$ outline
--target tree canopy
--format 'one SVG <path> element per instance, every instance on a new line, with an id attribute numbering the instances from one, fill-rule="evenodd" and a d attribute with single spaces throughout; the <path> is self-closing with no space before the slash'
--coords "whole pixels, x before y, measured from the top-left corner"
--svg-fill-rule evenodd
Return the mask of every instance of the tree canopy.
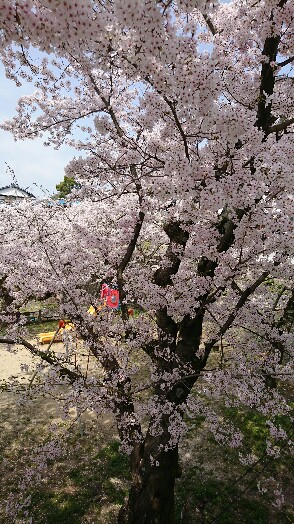
<path id="1" fill-rule="evenodd" d="M 1 254 L 0 281 L 6 311 L 3 320 L 7 326 L 6 344 L 18 341 L 50 365 L 49 385 L 65 381 L 72 385 L 65 402 L 99 413 L 107 411 L 114 413 L 123 450 L 129 454 L 132 480 L 129 499 L 119 516 L 119 523 L 174 523 L 174 485 L 178 472 L 178 443 L 185 432 L 187 417 L 202 415 L 217 440 L 242 449 L 242 435 L 238 428 L 219 419 L 213 405 L 222 400 L 228 406 L 252 406 L 266 416 L 271 427 L 268 454 L 278 454 L 289 437 L 276 421 L 277 415 L 290 415 L 290 404 L 278 386 L 293 379 L 292 355 L 293 283 L 293 121 L 293 3 L 286 0 L 238 0 L 227 3 L 186 0 L 126 0 L 69 2 L 65 0 L 3 0 L 0 16 L 2 58 L 8 76 L 20 86 L 23 77 L 36 87 L 31 96 L 20 97 L 15 117 L 1 127 L 12 132 L 17 140 L 44 137 L 45 144 L 58 147 L 68 143 L 84 155 L 75 157 L 66 168 L 66 177 L 79 183 L 79 203 L 62 208 L 26 203 L 0 209 Z M 59 301 L 61 315 L 69 317 L 97 362 L 98 375 L 86 377 L 71 366 L 75 347 L 69 343 L 67 358 L 41 349 L 27 339 L 21 323 L 13 322 L 13 311 L 32 297 L 40 299 L 53 294 Z M 87 313 L 87 306 L 97 302 L 103 281 L 118 287 L 121 304 L 121 315 L 110 309 L 100 310 L 95 318 Z M 142 381 L 135 357 L 138 353 L 148 375 Z M 137 317 L 129 316 L 128 304 L 136 304 L 142 313 Z M 219 345 L 218 359 L 212 359 L 212 349 Z M 250 454 L 241 460 L 250 464 Z"/>

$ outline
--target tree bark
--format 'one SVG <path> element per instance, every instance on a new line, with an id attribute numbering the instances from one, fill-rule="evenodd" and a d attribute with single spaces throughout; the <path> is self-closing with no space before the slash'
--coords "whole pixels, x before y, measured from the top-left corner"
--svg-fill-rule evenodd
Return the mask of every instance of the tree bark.
<path id="1" fill-rule="evenodd" d="M 175 480 L 179 475 L 178 456 L 178 447 L 165 451 L 164 446 L 168 432 L 167 425 L 164 431 L 165 435 L 153 436 L 148 432 L 143 446 L 140 460 L 133 469 L 133 480 L 127 503 L 121 510 L 118 519 L 118 524 L 175 524 L 175 498 L 174 494 Z"/>

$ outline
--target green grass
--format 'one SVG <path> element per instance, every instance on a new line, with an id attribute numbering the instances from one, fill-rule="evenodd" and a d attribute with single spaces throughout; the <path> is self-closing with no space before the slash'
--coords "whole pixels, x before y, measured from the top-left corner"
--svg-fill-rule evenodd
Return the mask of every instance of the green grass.
<path id="1" fill-rule="evenodd" d="M 26 327 L 28 330 L 30 335 L 34 336 L 35 335 L 42 332 L 52 331 L 56 331 L 56 330 L 58 326 L 58 321 L 56 320 L 50 320 L 52 321 L 38 322 L 32 322 L 28 323 Z"/>
<path id="2" fill-rule="evenodd" d="M 119 506 L 123 504 L 130 484 L 130 475 L 127 457 L 119 452 L 119 444 L 116 440 L 101 448 L 101 442 L 94 434 L 85 435 L 82 440 L 76 433 L 69 437 L 67 445 L 69 455 L 60 460 L 59 463 L 49 462 L 49 480 L 37 487 L 32 494 L 31 514 L 34 524 L 81 524 L 86 523 L 105 524 L 115 524 Z M 193 524 L 197 523 L 214 524 L 277 524 L 294 523 L 294 514 L 289 507 L 283 510 L 273 510 L 270 501 L 258 493 L 254 477 L 256 470 L 236 484 L 236 478 L 246 470 L 238 462 L 235 450 L 209 443 L 210 447 L 204 450 L 201 443 L 197 452 L 202 455 L 200 464 L 187 463 L 181 478 L 176 482 L 176 524 Z M 251 437 L 264 440 L 264 419 L 258 415 L 249 421 L 249 414 L 239 413 L 244 427 Z M 223 470 L 226 475 L 219 475 L 219 457 L 223 465 L 227 463 Z M 205 466 L 215 466 L 215 471 Z M 98 452 L 92 452 L 96 448 L 100 448 Z M 232 411 L 228 415 L 235 416 Z"/>
<path id="3" fill-rule="evenodd" d="M 52 321 L 37 322 L 39 321 L 34 322 L 30 322 L 26 324 L 26 328 L 30 336 L 34 336 L 39 333 L 43 332 L 52 331 L 56 331 L 56 330 L 58 326 L 58 321 L 56 320 L 50 320 Z M 1 336 L 5 336 L 5 329 L 0 329 L 0 334 Z"/>
<path id="4" fill-rule="evenodd" d="M 32 505 L 39 508 L 37 512 L 32 512 L 35 523 L 42 524 L 79 524 L 83 516 L 86 512 L 89 506 L 89 499 L 85 490 L 79 490 L 79 493 L 71 493 L 71 494 L 62 492 L 58 493 L 52 492 L 53 491 L 35 493 L 32 498 Z"/>
<path id="5" fill-rule="evenodd" d="M 21 312 L 24 312 L 37 311 L 45 308 L 49 310 L 53 310 L 54 311 L 58 307 L 58 303 L 53 299 L 49 299 L 47 300 L 43 300 L 39 301 L 35 300 L 32 300 L 27 303 L 22 307 L 21 308 Z"/>
<path id="6" fill-rule="evenodd" d="M 60 488 L 56 485 L 46 489 L 40 489 L 33 494 L 32 505 L 33 524 L 81 524 L 87 515 L 92 515 L 90 522 L 115 524 L 119 506 L 125 501 L 130 481 L 130 476 L 127 457 L 119 453 L 119 443 L 114 441 L 101 450 L 86 463 L 80 462 L 78 456 L 75 464 L 65 474 Z M 256 483 L 251 483 L 251 478 L 236 484 L 234 479 L 220 479 L 207 472 L 204 467 L 191 466 L 186 469 L 176 485 L 176 524 L 194 524 L 199 521 L 208 524 L 261 524 L 294 522 L 294 515 L 289 509 L 276 512 L 274 518 L 271 514 L 271 505 L 265 497 L 257 496 Z M 115 507 L 106 517 L 102 515 L 102 508 Z"/>
<path id="7" fill-rule="evenodd" d="M 266 442 L 269 436 L 269 429 L 266 423 L 267 419 L 265 416 L 255 411 L 248 408 L 225 408 L 224 413 L 225 417 L 233 422 L 242 431 L 244 438 L 244 446 L 247 450 L 259 455 L 265 453 L 267 445 Z"/>
<path id="8" fill-rule="evenodd" d="M 249 493 L 242 493 L 241 488 L 228 481 L 224 481 L 205 476 L 203 473 L 195 468 L 190 468 L 178 483 L 176 491 L 176 523 L 186 522 L 184 524 L 191 524 L 195 522 L 203 522 L 221 524 L 268 524 L 269 520 L 269 512 L 265 501 L 258 501 L 252 498 Z"/>
<path id="9" fill-rule="evenodd" d="M 31 507 L 34 524 L 80 524 L 85 516 L 91 513 L 95 522 L 100 522 L 99 517 L 101 513 L 101 509 L 111 505 L 117 507 L 124 503 L 124 499 L 127 494 L 130 477 L 127 457 L 119 452 L 119 443 L 115 441 L 104 448 L 92 458 L 90 463 L 77 460 L 77 464 L 65 473 L 61 486 L 57 485 L 37 490 L 33 493 Z M 108 522 L 115 522 L 115 515 L 110 513 Z"/>

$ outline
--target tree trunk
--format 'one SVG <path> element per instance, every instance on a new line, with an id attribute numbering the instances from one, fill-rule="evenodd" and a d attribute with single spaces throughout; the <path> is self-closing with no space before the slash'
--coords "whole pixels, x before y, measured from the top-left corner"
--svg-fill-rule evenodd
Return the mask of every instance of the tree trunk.
<path id="1" fill-rule="evenodd" d="M 163 435 L 157 436 L 153 436 L 148 433 L 145 440 L 140 462 L 133 471 L 133 480 L 127 504 L 121 510 L 118 519 L 118 524 L 175 524 L 175 499 L 174 495 L 175 479 L 179 476 L 178 457 L 178 447 L 166 451 L 158 446 L 166 440 Z"/>

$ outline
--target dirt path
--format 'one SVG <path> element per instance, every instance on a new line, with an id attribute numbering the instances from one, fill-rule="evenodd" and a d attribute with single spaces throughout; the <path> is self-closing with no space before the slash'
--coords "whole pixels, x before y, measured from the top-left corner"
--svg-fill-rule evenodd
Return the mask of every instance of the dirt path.
<path id="1" fill-rule="evenodd" d="M 20 492 L 19 483 L 30 461 L 32 450 L 48 440 L 49 430 L 52 424 L 56 424 L 59 428 L 59 434 L 64 431 L 66 442 L 66 454 L 49 467 L 42 481 L 42 487 L 46 486 L 46 492 L 41 492 L 43 499 L 41 506 L 47 503 L 46 498 L 49 492 L 51 498 L 57 497 L 56 508 L 48 507 L 48 514 L 54 510 L 52 519 L 47 521 L 56 524 L 60 522 L 72 524 L 77 523 L 91 523 L 91 513 L 94 509 L 89 507 L 83 516 L 75 516 L 74 511 L 71 517 L 62 517 L 65 505 L 62 494 L 74 503 L 75 499 L 74 494 L 79 492 L 79 487 L 70 478 L 71 472 L 77 467 L 81 469 L 81 477 L 88 468 L 91 472 L 91 464 L 97 461 L 97 454 L 101 453 L 116 441 L 116 430 L 112 417 L 107 415 L 97 418 L 94 414 L 85 413 L 82 418 L 82 425 L 75 423 L 76 417 L 76 409 L 72 409 L 71 413 L 73 424 L 71 432 L 67 433 L 66 424 L 63 420 L 61 406 L 58 400 L 34 388 L 33 398 L 26 402 L 21 402 L 21 396 L 16 390 L 26 390 L 40 359 L 31 356 L 29 351 L 20 346 L 14 346 L 12 351 L 8 351 L 2 343 L 0 349 L 0 384 L 2 388 L 0 394 L 0 524 L 27 524 L 29 520 L 17 521 L 14 517 L 10 518 L 6 513 L 6 507 L 10 494 Z M 111 504 L 107 497 L 98 504 L 96 498 L 89 495 L 89 500 L 93 498 L 95 509 L 95 522 L 110 523 L 114 521 L 112 515 L 117 513 L 118 506 Z M 42 515 L 33 519 L 34 524 L 46 524 L 48 516 Z M 77 358 L 77 365 L 86 366 L 88 361 L 86 356 L 81 356 Z M 54 344 L 54 351 L 63 352 L 63 343 Z M 3 388 L 8 382 L 13 383 L 13 387 Z M 94 476 L 98 473 L 92 472 L 90 475 Z M 58 486 L 62 478 L 62 485 Z M 45 344 L 41 349 L 46 349 Z"/>
<path id="2" fill-rule="evenodd" d="M 31 353 L 25 348 L 18 346 L 9 347 L 10 351 L 7 350 L 4 344 L 0 344 L 0 382 L 1 384 L 4 380 L 8 380 L 11 375 L 17 378 L 21 381 L 28 380 L 30 373 L 26 372 L 21 368 L 21 364 L 25 364 L 30 366 L 34 366 L 37 362 L 37 359 L 32 357 Z"/>

